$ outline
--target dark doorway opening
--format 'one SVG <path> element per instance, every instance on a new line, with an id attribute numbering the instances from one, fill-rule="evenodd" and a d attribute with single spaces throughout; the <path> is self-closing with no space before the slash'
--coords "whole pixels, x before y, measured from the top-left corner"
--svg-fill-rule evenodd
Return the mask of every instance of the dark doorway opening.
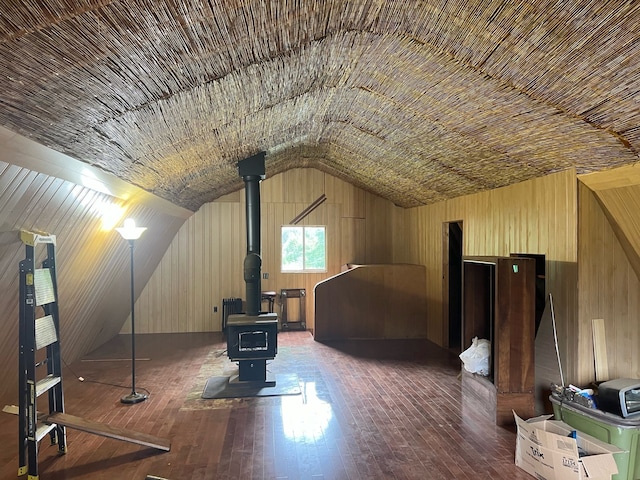
<path id="1" fill-rule="evenodd" d="M 444 299 L 443 312 L 448 329 L 448 345 L 450 349 L 459 353 L 462 351 L 462 277 L 463 255 L 463 226 L 462 221 L 445 223 L 445 259 L 444 272 L 445 285 L 443 285 L 444 295 Z"/>

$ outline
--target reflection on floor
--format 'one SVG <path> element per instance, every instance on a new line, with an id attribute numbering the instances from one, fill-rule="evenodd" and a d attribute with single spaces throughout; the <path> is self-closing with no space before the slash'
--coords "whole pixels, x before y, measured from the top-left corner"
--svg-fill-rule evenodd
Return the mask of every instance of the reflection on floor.
<path id="1" fill-rule="evenodd" d="M 137 345 L 138 358 L 149 358 L 136 363 L 138 391 L 150 390 L 151 397 L 141 404 L 124 406 L 118 402 L 124 389 L 112 385 L 130 385 L 128 336 L 118 337 L 65 370 L 66 410 L 74 415 L 172 439 L 172 452 L 161 454 L 142 447 L 69 430 L 69 453 L 58 458 L 55 448 L 42 443 L 40 458 L 40 474 L 42 479 L 142 479 L 151 474 L 173 480 L 244 479 L 524 479 L 532 478 L 513 465 L 515 436 L 512 430 L 495 427 L 483 414 L 475 399 L 462 397 L 458 378 L 459 362 L 453 354 L 426 341 L 411 340 L 342 342 L 326 345 L 315 342 L 308 332 L 280 333 L 278 354 L 268 367 L 270 374 L 296 373 L 300 381 L 301 394 L 289 396 L 206 400 L 199 398 L 207 378 L 233 369 L 223 354 L 225 345 L 220 334 L 139 335 Z M 15 478 L 17 470 L 17 419 L 4 413 L 0 418 L 0 439 L 6 447 L 0 454 L 0 478 Z M 80 375 L 87 380 L 82 383 L 75 380 Z"/>

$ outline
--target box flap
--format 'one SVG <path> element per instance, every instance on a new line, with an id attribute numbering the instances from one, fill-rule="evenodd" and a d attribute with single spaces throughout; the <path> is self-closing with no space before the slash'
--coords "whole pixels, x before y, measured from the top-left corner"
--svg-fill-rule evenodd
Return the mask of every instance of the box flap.
<path id="1" fill-rule="evenodd" d="M 577 458 L 578 456 L 578 446 L 575 439 L 564 434 L 560 434 L 541 430 L 539 430 L 537 435 L 541 445 L 547 448 L 549 448 L 562 453 L 566 455 L 570 455 Z"/>
<path id="2" fill-rule="evenodd" d="M 561 422 L 549 420 L 550 416 L 546 415 L 533 418 L 523 421 L 514 411 L 514 416 L 519 434 L 536 444 L 548 448 L 558 450 L 577 456 L 578 452 L 576 440 L 568 436 L 572 430 L 569 426 Z"/>
<path id="3" fill-rule="evenodd" d="M 517 430 L 518 434 L 535 442 L 538 443 L 537 438 L 535 434 L 537 427 L 531 424 L 531 422 L 527 422 L 519 417 L 514 410 L 514 418 L 517 426 Z"/>
<path id="4" fill-rule="evenodd" d="M 602 454 L 600 455 L 586 456 L 581 458 L 582 463 L 589 479 L 594 479 L 603 478 L 610 479 L 611 475 L 619 473 L 615 460 L 611 454 Z"/>
<path id="5" fill-rule="evenodd" d="M 584 451 L 588 452 L 589 455 L 608 454 L 621 453 L 626 451 L 617 446 L 607 443 L 580 431 L 577 431 L 577 442 L 579 447 Z"/>
<path id="6" fill-rule="evenodd" d="M 547 414 L 545 415 L 541 415 L 537 417 L 533 417 L 526 420 L 526 423 L 537 423 L 546 421 L 552 419 L 554 415 L 552 414 Z"/>

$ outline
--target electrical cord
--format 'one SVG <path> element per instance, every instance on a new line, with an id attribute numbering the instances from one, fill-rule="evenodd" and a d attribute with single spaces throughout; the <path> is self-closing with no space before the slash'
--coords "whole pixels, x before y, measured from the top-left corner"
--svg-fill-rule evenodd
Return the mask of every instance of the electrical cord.
<path id="1" fill-rule="evenodd" d="M 126 389 L 130 389 L 132 386 L 128 386 L 94 380 L 88 380 L 83 377 L 78 375 L 69 365 L 61 355 L 61 359 L 65 366 L 73 375 L 77 380 L 81 382 L 92 383 L 109 386 Z M 137 389 L 144 391 L 149 398 L 151 395 L 150 391 L 143 387 L 137 387 Z"/>

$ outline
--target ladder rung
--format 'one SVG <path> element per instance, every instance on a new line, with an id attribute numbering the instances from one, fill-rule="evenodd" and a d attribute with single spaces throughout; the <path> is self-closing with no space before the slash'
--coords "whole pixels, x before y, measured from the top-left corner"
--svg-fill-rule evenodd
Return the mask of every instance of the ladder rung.
<path id="1" fill-rule="evenodd" d="M 42 423 L 38 423 L 36 431 L 36 441 L 38 442 L 50 432 L 57 426 L 55 423 L 50 424 Z"/>
<path id="2" fill-rule="evenodd" d="M 44 378 L 40 380 L 36 383 L 36 396 L 39 396 L 47 391 L 59 383 L 60 383 L 61 379 L 59 376 L 49 375 Z"/>

